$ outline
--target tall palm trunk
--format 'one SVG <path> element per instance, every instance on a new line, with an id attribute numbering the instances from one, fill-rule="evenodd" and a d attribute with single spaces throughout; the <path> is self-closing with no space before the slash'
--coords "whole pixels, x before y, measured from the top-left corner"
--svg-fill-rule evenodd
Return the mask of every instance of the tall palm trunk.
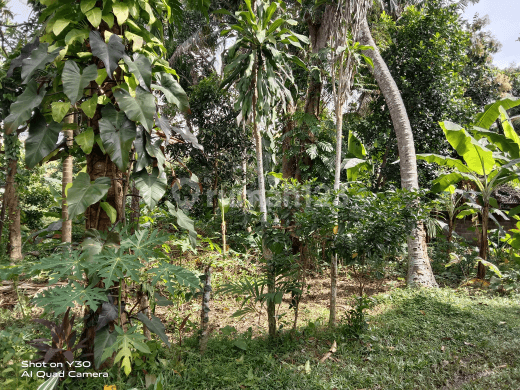
<path id="1" fill-rule="evenodd" d="M 4 201 L 6 205 L 7 218 L 9 222 L 9 255 L 11 260 L 16 261 L 21 260 L 23 257 L 22 253 L 21 230 L 20 213 L 19 200 L 16 181 L 17 167 L 18 160 L 16 150 L 16 146 L 18 134 L 15 131 L 13 134 L 6 136 L 6 140 L 5 145 L 6 149 L 11 148 L 9 152 L 8 164 L 4 197 Z"/>
<path id="2" fill-rule="evenodd" d="M 479 251 L 479 255 L 483 260 L 487 260 L 488 248 L 489 245 L 488 240 L 488 234 L 487 229 L 488 231 L 489 217 L 489 203 L 486 202 L 482 208 L 482 224 L 481 239 Z M 484 279 L 486 274 L 486 268 L 483 263 L 479 260 L 477 268 L 477 278 Z"/>
<path id="3" fill-rule="evenodd" d="M 66 189 L 68 184 L 72 183 L 73 173 L 73 158 L 70 154 L 64 158 L 62 164 L 62 238 L 62 242 L 67 243 L 72 243 L 72 220 L 69 219 L 68 208 L 66 200 Z M 73 144 L 73 130 L 64 130 L 63 133 L 66 139 L 67 148 L 72 148 Z M 65 117 L 64 122 L 69 124 L 74 122 L 75 115 L 72 114 Z"/>
<path id="4" fill-rule="evenodd" d="M 372 72 L 386 101 L 392 120 L 397 139 L 400 162 L 401 184 L 402 188 L 410 190 L 419 189 L 416 159 L 412 130 L 402 98 L 397 86 L 386 64 L 380 54 L 371 35 L 366 17 L 361 24 L 360 43 L 364 45 L 372 46 L 374 50 L 367 50 L 363 53 L 372 59 L 374 64 Z M 419 285 L 431 287 L 437 287 L 428 256 L 426 244 L 426 237 L 423 224 L 419 222 L 416 228 L 412 231 L 411 236 L 408 240 L 408 251 L 409 259 L 407 285 Z"/>

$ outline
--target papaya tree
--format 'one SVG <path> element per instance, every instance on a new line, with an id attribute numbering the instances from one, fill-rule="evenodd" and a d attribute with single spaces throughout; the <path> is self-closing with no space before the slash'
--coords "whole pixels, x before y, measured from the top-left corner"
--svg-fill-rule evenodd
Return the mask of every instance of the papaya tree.
<path id="1" fill-rule="evenodd" d="M 488 231 L 489 219 L 493 220 L 499 225 L 493 214 L 501 214 L 497 202 L 492 196 L 493 191 L 499 186 L 519 178 L 518 164 L 520 164 L 520 138 L 515 131 L 507 114 L 506 110 L 520 104 L 520 99 L 516 98 L 512 99 L 506 98 L 486 106 L 484 113 L 478 115 L 470 133 L 460 126 L 451 122 L 441 122 L 440 125 L 443 130 L 447 140 L 463 160 L 448 157 L 434 154 L 418 154 L 416 158 L 453 169 L 453 171 L 442 175 L 433 182 L 432 192 L 440 192 L 463 180 L 467 180 L 474 184 L 477 190 L 475 192 L 476 197 L 475 202 L 466 203 L 470 208 L 462 213 L 477 213 L 481 215 L 482 222 L 479 255 L 477 278 L 484 279 L 486 272 L 488 245 Z M 503 135 L 489 129 L 499 118 L 505 133 Z"/>
<path id="2" fill-rule="evenodd" d="M 84 214 L 89 237 L 99 237 L 98 231 L 107 231 L 116 222 L 125 223 L 125 201 L 130 183 L 133 179 L 142 199 L 149 208 L 153 208 L 166 192 L 165 159 L 161 145 L 176 136 L 201 148 L 192 133 L 171 126 L 169 119 L 161 114 L 159 105 L 164 99 L 182 111 L 189 110 L 187 96 L 179 84 L 176 73 L 165 59 L 163 23 L 182 16 L 180 3 L 174 0 L 75 1 L 65 0 L 37 0 L 42 6 L 40 17 L 44 33 L 12 62 L 12 68 L 20 67 L 24 91 L 11 106 L 9 115 L 4 121 L 4 130 L 9 135 L 28 122 L 29 135 L 25 143 L 25 164 L 30 169 L 50 159 L 65 157 L 73 151 L 85 157 L 87 163 L 65 191 L 68 219 Z M 88 277 L 80 282 L 77 273 L 69 276 L 70 285 L 56 291 L 61 298 L 69 296 L 62 305 L 87 304 L 83 337 L 87 340 L 83 354 L 93 353 L 103 306 L 113 312 L 113 306 L 119 306 L 119 325 L 124 329 L 121 313 L 121 286 L 127 276 L 136 283 L 136 274 L 123 259 L 123 248 L 115 249 L 122 240 L 111 235 L 85 256 L 100 255 L 112 271 L 109 278 L 98 270 L 83 268 L 84 255 L 79 258 L 73 256 L 68 260 L 80 259 L 69 271 L 82 270 Z M 197 237 L 192 224 L 183 213 L 173 208 L 169 211 L 176 215 L 178 223 L 189 228 L 191 238 Z M 74 143 L 60 138 L 60 132 L 74 131 Z M 78 119 L 77 123 L 65 124 L 63 118 L 74 114 Z M 120 294 L 114 298 L 109 289 L 114 283 Z M 104 250 L 108 239 L 113 241 L 110 254 Z M 141 232 L 135 232 L 140 241 L 145 235 Z M 130 362 L 126 357 L 123 364 L 128 368 Z M 170 278 L 163 275 L 155 279 L 164 280 Z M 87 240 L 82 246 L 91 247 Z"/>
<path id="3" fill-rule="evenodd" d="M 258 124 L 265 126 L 275 120 L 277 103 L 285 113 L 287 103 L 293 102 L 290 87 L 294 82 L 288 62 L 292 62 L 305 68 L 303 62 L 297 57 L 280 50 L 278 50 L 289 45 L 302 49 L 301 43 L 308 43 L 308 38 L 288 29 L 286 25 L 297 25 L 296 21 L 283 17 L 273 19 L 274 14 L 280 9 L 285 12 L 285 3 L 276 1 L 272 2 L 257 1 L 252 7 L 251 0 L 244 0 L 247 9 L 238 11 L 233 14 L 226 10 L 219 10 L 215 13 L 225 14 L 234 18 L 237 22 L 223 31 L 222 35 L 233 33 L 238 37 L 235 43 L 229 50 L 230 63 L 224 69 L 225 77 L 220 86 L 227 88 L 234 84 L 239 95 L 234 109 L 240 110 L 239 121 L 252 121 L 256 152 L 260 210 L 264 234 L 267 221 L 267 210 L 263 158 L 262 136 Z M 270 336 L 275 336 L 276 330 L 275 305 L 275 267 L 270 261 L 272 256 L 263 238 L 263 253 L 268 269 L 268 293 L 271 298 L 268 301 L 268 320 Z"/>

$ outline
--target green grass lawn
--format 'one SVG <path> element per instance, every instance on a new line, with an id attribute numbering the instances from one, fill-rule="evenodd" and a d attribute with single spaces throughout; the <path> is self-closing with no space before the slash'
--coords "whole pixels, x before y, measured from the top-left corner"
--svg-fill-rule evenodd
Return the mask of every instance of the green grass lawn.
<path id="1" fill-rule="evenodd" d="M 156 364 L 145 363 L 148 374 L 162 375 L 162 389 L 373 389 L 520 389 L 520 367 L 517 356 L 520 351 L 520 308 L 518 299 L 490 296 L 477 290 L 469 292 L 446 289 L 430 290 L 414 290 L 400 289 L 376 297 L 376 305 L 367 318 L 370 327 L 357 337 L 348 332 L 349 327 L 340 325 L 333 331 L 312 322 L 295 333 L 283 332 L 278 340 L 270 344 L 265 338 L 252 338 L 247 334 L 216 335 L 209 341 L 206 353 L 201 358 L 196 338 L 186 340 L 182 348 L 161 349 Z M 145 389 L 145 379 L 142 370 L 134 369 L 129 379 L 122 373 L 118 381 L 117 369 L 112 369 L 110 380 L 100 379 L 69 380 L 60 387 L 66 389 L 102 389 L 104 384 L 117 384 L 117 389 Z M 335 339 L 338 350 L 324 363 L 318 362 Z M 36 383 L 32 382 L 23 388 L 37 388 Z"/>

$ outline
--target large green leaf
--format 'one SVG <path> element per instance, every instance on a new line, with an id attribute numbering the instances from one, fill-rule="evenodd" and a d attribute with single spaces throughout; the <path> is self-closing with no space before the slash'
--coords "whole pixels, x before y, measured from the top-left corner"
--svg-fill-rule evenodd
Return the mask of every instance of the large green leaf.
<path id="1" fill-rule="evenodd" d="M 512 158 L 520 158 L 520 146 L 511 139 L 501 134 L 492 131 L 477 127 L 473 127 L 472 132 L 476 140 L 478 140 L 484 137 L 492 144 L 497 147 L 503 152 L 508 154 Z"/>
<path id="2" fill-rule="evenodd" d="M 99 368 L 106 358 L 103 361 L 102 357 L 104 350 L 108 348 L 113 345 L 116 341 L 117 337 L 116 332 L 110 332 L 108 326 L 96 333 L 94 341 L 94 359 L 95 367 Z"/>
<path id="3" fill-rule="evenodd" d="M 469 180 L 474 182 L 476 178 L 470 174 L 458 172 L 455 172 L 443 175 L 433 181 L 433 185 L 431 191 L 436 193 L 441 192 L 447 189 L 450 185 L 454 185 L 462 180 Z"/>
<path id="4" fill-rule="evenodd" d="M 159 169 L 154 167 L 152 173 L 149 175 L 145 169 L 133 174 L 133 178 L 143 200 L 150 210 L 154 208 L 157 203 L 164 195 L 167 189 L 167 181 L 165 175 L 159 175 Z"/>
<path id="5" fill-rule="evenodd" d="M 52 61 L 58 56 L 59 52 L 62 48 L 58 48 L 50 53 L 48 53 L 48 43 L 41 43 L 36 49 L 31 52 L 30 56 L 22 61 L 22 70 L 21 74 L 22 80 L 22 84 L 27 84 L 34 73 L 38 70 L 44 69 L 47 64 Z"/>
<path id="6" fill-rule="evenodd" d="M 90 154 L 94 145 L 95 137 L 93 130 L 90 126 L 86 130 L 76 136 L 75 137 L 74 139 L 79 146 L 80 144 L 80 146 L 82 150 L 85 154 Z"/>
<path id="7" fill-rule="evenodd" d="M 89 38 L 92 51 L 92 54 L 100 59 L 104 63 L 108 77 L 112 79 L 113 73 L 118 66 L 118 61 L 124 56 L 124 46 L 121 38 L 116 34 L 111 35 L 107 45 L 101 37 L 99 32 L 92 30 L 89 35 Z"/>
<path id="8" fill-rule="evenodd" d="M 132 147 L 132 143 L 136 136 L 136 128 L 135 123 L 128 119 L 123 111 L 116 111 L 112 105 L 107 105 L 102 110 L 102 118 L 99 122 L 99 126 L 100 136 L 104 147 L 111 159 L 123 173 L 127 169 L 129 161 L 129 153 Z"/>
<path id="9" fill-rule="evenodd" d="M 55 101 L 57 102 L 52 102 L 51 105 L 52 119 L 56 122 L 61 122 L 67 113 L 71 105 L 70 102 L 63 102 Z"/>
<path id="10" fill-rule="evenodd" d="M 175 132 L 181 136 L 185 141 L 190 143 L 196 148 L 203 151 L 203 146 L 199 144 L 197 139 L 195 135 L 194 135 L 187 129 L 182 128 L 174 126 L 172 127 L 168 119 L 164 116 L 159 117 L 156 113 L 155 115 L 155 122 L 158 127 L 165 133 L 167 141 L 171 138 L 172 132 Z"/>
<path id="11" fill-rule="evenodd" d="M 461 160 L 456 159 L 435 154 L 416 154 L 416 159 L 423 160 L 429 163 L 435 163 L 441 166 L 445 166 L 456 169 L 460 172 L 468 173 L 472 172 Z"/>
<path id="12" fill-rule="evenodd" d="M 141 334 L 137 333 L 135 326 L 129 329 L 126 332 L 116 324 L 115 329 L 117 333 L 117 338 L 115 343 L 109 347 L 105 349 L 100 360 L 104 360 L 111 356 L 116 352 L 117 353 L 114 359 L 114 363 L 118 363 L 120 361 L 126 375 L 130 375 L 131 369 L 132 350 L 135 349 L 145 354 L 150 354 L 151 352 L 149 348 L 145 343 L 146 338 Z"/>
<path id="13" fill-rule="evenodd" d="M 24 92 L 18 97 L 16 101 L 11 104 L 9 116 L 4 121 L 4 128 L 7 135 L 9 135 L 12 131 L 16 131 L 20 125 L 29 119 L 34 108 L 38 107 L 42 101 L 46 92 L 46 88 L 41 88 L 38 94 L 38 86 L 33 79 L 27 86 Z"/>
<path id="14" fill-rule="evenodd" d="M 504 130 L 504 135 L 509 139 L 513 141 L 516 145 L 520 146 L 520 138 L 514 129 L 514 128 L 506 111 L 503 106 L 500 106 L 499 109 L 500 119 L 502 126 Z"/>
<path id="15" fill-rule="evenodd" d="M 133 56 L 133 60 L 128 56 L 126 55 L 123 57 L 124 61 L 127 66 L 129 71 L 135 76 L 141 86 L 148 91 L 150 91 L 150 88 L 152 76 L 152 68 L 151 63 L 147 57 L 139 53 L 135 53 Z"/>
<path id="16" fill-rule="evenodd" d="M 154 285 L 161 280 L 165 280 L 167 289 L 172 295 L 175 293 L 175 284 L 179 284 L 183 286 L 186 286 L 193 290 L 199 289 L 200 285 L 200 279 L 191 271 L 179 266 L 168 264 L 163 264 L 158 268 L 154 268 L 147 270 L 151 274 L 155 274 L 155 276 L 150 283 Z"/>
<path id="17" fill-rule="evenodd" d="M 93 118 L 94 115 L 96 111 L 98 102 L 98 96 L 99 95 L 95 94 L 89 99 L 84 101 L 80 106 L 83 111 L 88 118 Z"/>
<path id="18" fill-rule="evenodd" d="M 36 49 L 40 45 L 39 38 L 40 37 L 36 37 L 32 42 L 28 43 L 22 48 L 19 56 L 12 60 L 11 61 L 10 66 L 7 72 L 6 76 L 8 77 L 12 77 L 13 72 L 15 68 L 22 66 L 23 62 L 23 60 L 27 58 L 31 55 L 32 51 Z"/>
<path id="19" fill-rule="evenodd" d="M 150 320 L 146 315 L 141 312 L 137 314 L 138 319 L 152 332 L 159 336 L 162 341 L 167 345 L 170 346 L 170 343 L 168 337 L 165 332 L 165 327 L 159 318 L 151 314 L 152 319 Z"/>
<path id="20" fill-rule="evenodd" d="M 66 45 L 70 45 L 74 43 L 75 41 L 79 41 L 81 43 L 89 37 L 89 30 L 85 28 L 86 29 L 75 29 L 71 30 L 66 34 L 65 39 L 65 43 Z"/>
<path id="21" fill-rule="evenodd" d="M 140 125 L 137 129 L 136 138 L 134 143 L 135 149 L 137 156 L 136 160 L 135 171 L 138 172 L 152 164 L 154 160 L 149 154 L 146 149 L 146 145 L 150 142 L 150 137 L 146 131 Z"/>
<path id="22" fill-rule="evenodd" d="M 136 98 L 132 97 L 128 91 L 120 88 L 114 91 L 114 95 L 119 106 L 132 121 L 138 121 L 144 126 L 146 130 L 150 132 L 153 127 L 153 119 L 156 109 L 154 96 L 150 93 L 140 87 L 136 87 Z"/>
<path id="23" fill-rule="evenodd" d="M 188 230 L 189 234 L 190 242 L 193 248 L 196 248 L 197 233 L 194 226 L 194 221 L 187 216 L 182 210 L 175 207 L 168 201 L 164 202 L 167 206 L 170 213 L 177 218 L 177 224 L 182 228 Z"/>
<path id="24" fill-rule="evenodd" d="M 135 282 L 139 282 L 139 276 L 142 265 L 140 261 L 135 256 L 128 254 L 123 254 L 120 252 L 116 252 L 111 249 L 96 257 L 97 262 L 96 266 L 99 276 L 103 278 L 105 288 L 109 288 L 115 284 L 118 280 L 125 278 L 133 280 Z"/>
<path id="25" fill-rule="evenodd" d="M 166 99 L 170 104 L 174 104 L 182 111 L 189 111 L 189 105 L 187 96 L 184 90 L 174 77 L 170 73 L 161 72 L 156 74 L 156 79 L 161 85 L 152 84 L 152 88 L 159 90 L 164 93 Z"/>
<path id="26" fill-rule="evenodd" d="M 356 136 L 352 130 L 349 131 L 349 132 L 347 149 L 350 154 L 355 157 L 359 159 L 364 159 L 366 155 L 366 150 L 360 139 Z"/>
<path id="27" fill-rule="evenodd" d="M 99 27 L 102 17 L 102 10 L 99 8 L 93 8 L 85 13 L 86 16 L 88 20 L 92 25 L 95 28 Z"/>
<path id="28" fill-rule="evenodd" d="M 25 147 L 26 151 L 25 156 L 25 162 L 27 167 L 31 169 L 39 163 L 45 157 L 54 150 L 62 127 L 62 125 L 53 121 L 48 125 L 45 120 L 44 116 L 37 112 L 33 119 L 31 120 L 29 128 L 29 135 L 25 142 Z"/>
<path id="29" fill-rule="evenodd" d="M 121 25 L 127 20 L 129 13 L 129 8 L 127 4 L 123 2 L 117 2 L 119 3 L 114 3 L 112 6 L 112 11 L 116 17 L 117 19 L 118 24 Z"/>
<path id="30" fill-rule="evenodd" d="M 516 106 L 520 105 L 520 98 L 516 97 L 517 98 L 505 98 L 497 101 L 486 106 L 484 112 L 477 115 L 475 125 L 482 128 L 489 129 L 498 118 L 499 116 L 499 107 L 502 107 L 507 110 Z"/>
<path id="31" fill-rule="evenodd" d="M 66 61 L 63 69 L 62 78 L 64 92 L 70 100 L 73 106 L 78 100 L 82 98 L 85 88 L 89 85 L 90 81 L 97 79 L 97 66 L 93 64 L 87 67 L 81 71 L 78 65 L 72 60 Z"/>
<path id="32" fill-rule="evenodd" d="M 86 211 L 89 206 L 101 200 L 106 194 L 111 186 L 111 180 L 107 177 L 99 177 L 92 184 L 88 174 L 84 172 L 80 172 L 77 176 L 67 194 L 67 200 L 69 215 L 69 219 L 72 219 L 76 216 Z"/>
<path id="33" fill-rule="evenodd" d="M 446 121 L 440 123 L 448 141 L 461 157 L 463 157 L 469 169 L 470 169 L 480 175 L 487 174 L 492 170 L 495 164 L 492 151 L 481 145 L 461 127 L 454 123 Z"/>

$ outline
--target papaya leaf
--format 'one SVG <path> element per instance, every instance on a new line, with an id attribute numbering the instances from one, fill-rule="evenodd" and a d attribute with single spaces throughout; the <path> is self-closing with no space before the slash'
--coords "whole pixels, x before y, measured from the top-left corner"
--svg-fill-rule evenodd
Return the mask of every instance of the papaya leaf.
<path id="1" fill-rule="evenodd" d="M 166 285 L 170 293 L 174 294 L 174 283 L 184 286 L 188 287 L 193 290 L 196 290 L 200 288 L 200 279 L 193 272 L 182 267 L 170 264 L 163 264 L 158 268 L 153 268 L 147 271 L 151 274 L 155 274 L 155 276 L 152 280 L 151 284 L 154 285 L 159 281 L 162 280 L 166 281 Z"/>
<path id="2" fill-rule="evenodd" d="M 65 278 L 72 280 L 83 281 L 83 272 L 86 267 L 84 259 L 78 256 L 78 251 L 74 251 L 64 256 L 60 253 L 44 258 L 32 266 L 31 271 L 49 271 L 49 284 L 56 284 L 60 279 Z"/>
<path id="3" fill-rule="evenodd" d="M 25 158 L 26 165 L 30 170 L 34 167 L 50 153 L 54 150 L 62 127 L 60 123 L 52 122 L 49 126 L 46 122 L 44 117 L 38 111 L 32 120 L 29 127 L 29 135 L 25 142 L 26 153 Z"/>
<path id="4" fill-rule="evenodd" d="M 116 111 L 112 105 L 107 105 L 102 110 L 102 118 L 99 122 L 99 126 L 100 136 L 104 147 L 111 159 L 118 167 L 122 172 L 126 171 L 129 161 L 129 153 L 132 147 L 132 143 L 136 136 L 136 128 L 135 123 L 128 119 L 123 111 Z"/>
<path id="5" fill-rule="evenodd" d="M 189 105 L 187 96 L 184 90 L 174 77 L 170 74 L 165 72 L 161 72 L 156 74 L 156 79 L 159 83 L 159 85 L 153 83 L 151 87 L 164 93 L 166 99 L 170 104 L 174 104 L 182 111 L 189 112 Z"/>
<path id="6" fill-rule="evenodd" d="M 146 340 L 145 336 L 136 332 L 136 325 L 125 332 L 123 329 L 116 325 L 115 328 L 117 335 L 116 341 L 104 350 L 101 357 L 101 361 L 105 360 L 116 352 L 117 353 L 114 359 L 114 363 L 118 363 L 120 361 L 126 375 L 129 375 L 131 371 L 132 350 L 137 350 L 145 354 L 152 353 L 145 342 Z"/>
<path id="7" fill-rule="evenodd" d="M 126 239 L 121 244 L 123 248 L 132 250 L 135 256 L 143 260 L 147 260 L 150 258 L 156 257 L 155 247 L 160 246 L 168 240 L 168 236 L 160 234 L 158 230 L 154 229 L 147 230 L 147 229 L 136 230 L 133 235 Z"/>
<path id="8" fill-rule="evenodd" d="M 94 183 L 91 183 L 89 174 L 81 171 L 77 176 L 68 192 L 67 198 L 67 202 L 69 209 L 69 219 L 72 219 L 76 216 L 86 211 L 89 206 L 101 200 L 106 194 L 111 186 L 111 180 L 107 177 L 100 177 L 96 179 Z"/>
<path id="9" fill-rule="evenodd" d="M 133 174 L 136 186 L 139 189 L 141 197 L 150 210 L 154 208 L 158 201 L 163 197 L 166 192 L 167 186 L 167 181 L 164 175 L 159 175 L 159 170 L 155 167 L 150 175 L 146 171 L 145 169 Z"/>
<path id="10" fill-rule="evenodd" d="M 39 306 L 45 306 L 47 310 L 54 311 L 56 316 L 60 315 L 66 311 L 68 307 L 72 308 L 83 305 L 88 305 L 94 312 L 101 303 L 107 301 L 106 292 L 100 288 L 89 286 L 85 287 L 79 282 L 73 280 L 70 284 L 46 290 L 41 294 L 36 296 L 33 300 Z"/>
<path id="11" fill-rule="evenodd" d="M 59 53 L 62 48 L 55 49 L 50 53 L 48 53 L 48 43 L 41 43 L 37 48 L 33 50 L 27 58 L 23 59 L 22 64 L 22 70 L 21 74 L 22 80 L 22 84 L 27 84 L 30 80 L 31 77 L 36 71 L 44 69 L 47 64 L 51 62 L 57 57 Z"/>
<path id="12" fill-rule="evenodd" d="M 159 318 L 151 314 L 152 319 L 150 320 L 146 315 L 141 312 L 140 311 L 137 315 L 138 318 L 150 331 L 159 336 L 159 337 L 169 348 L 170 344 L 168 337 L 165 332 L 165 327 Z"/>
<path id="13" fill-rule="evenodd" d="M 9 116 L 4 119 L 4 128 L 7 136 L 18 129 L 18 127 L 28 120 L 31 116 L 33 109 L 40 105 L 46 92 L 46 88 L 41 88 L 38 94 L 38 86 L 33 79 L 27 86 L 24 92 L 18 97 L 16 101 L 11 104 Z"/>
<path id="14" fill-rule="evenodd" d="M 124 46 L 122 40 L 118 35 L 114 34 L 111 35 L 107 45 L 103 40 L 99 32 L 92 30 L 89 35 L 89 38 L 92 51 L 92 54 L 101 60 L 107 70 L 108 77 L 112 79 L 113 73 L 118 66 L 118 61 L 124 56 Z"/>
<path id="15" fill-rule="evenodd" d="M 85 88 L 89 85 L 90 81 L 97 79 L 97 66 L 93 64 L 88 66 L 81 71 L 78 65 L 72 59 L 65 62 L 62 74 L 63 89 L 65 93 L 70 100 L 73 106 L 78 100 L 82 98 Z"/>
<path id="16" fill-rule="evenodd" d="M 128 91 L 120 88 L 113 92 L 119 106 L 126 114 L 130 120 L 140 122 L 146 130 L 150 132 L 153 127 L 153 119 L 156 109 L 154 96 L 150 93 L 140 87 L 137 87 L 136 92 L 136 98 L 132 97 Z"/>
<path id="17" fill-rule="evenodd" d="M 139 282 L 139 276 L 142 265 L 140 261 L 134 256 L 109 249 L 110 250 L 105 250 L 95 258 L 96 263 L 95 266 L 99 276 L 104 279 L 105 288 L 109 288 L 121 279 L 125 278 L 130 279 L 137 283 Z"/>

